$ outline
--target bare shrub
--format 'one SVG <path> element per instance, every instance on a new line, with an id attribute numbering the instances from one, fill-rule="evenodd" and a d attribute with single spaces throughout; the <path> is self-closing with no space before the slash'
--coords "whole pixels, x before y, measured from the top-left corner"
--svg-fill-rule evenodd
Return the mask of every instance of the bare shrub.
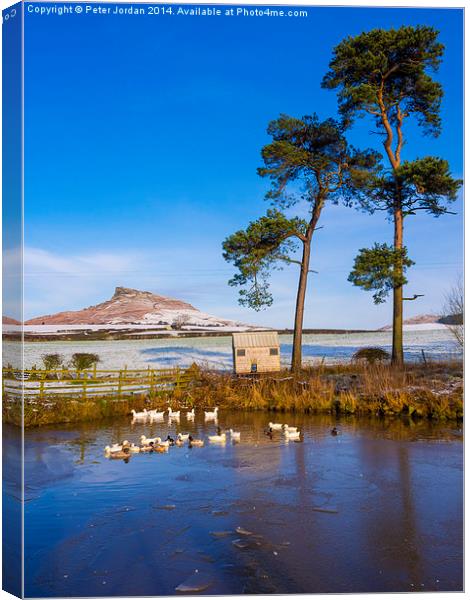
<path id="1" fill-rule="evenodd" d="M 460 278 L 446 295 L 442 312 L 444 312 L 440 320 L 441 323 L 445 324 L 453 335 L 459 346 L 463 347 L 464 343 L 464 326 L 463 322 L 464 304 L 464 289 L 462 280 Z"/>

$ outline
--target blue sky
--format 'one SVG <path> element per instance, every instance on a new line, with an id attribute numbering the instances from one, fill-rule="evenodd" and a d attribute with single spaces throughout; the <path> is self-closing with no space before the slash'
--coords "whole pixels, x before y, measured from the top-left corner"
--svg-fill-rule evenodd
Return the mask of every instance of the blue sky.
<path id="1" fill-rule="evenodd" d="M 297 116 L 316 112 L 323 118 L 336 114 L 336 95 L 319 87 L 335 45 L 346 36 L 376 27 L 397 27 L 403 24 L 425 24 L 437 27 L 447 52 L 437 78 L 444 84 L 443 131 L 438 139 L 424 138 L 412 123 L 406 126 L 411 135 L 403 158 L 434 154 L 447 158 L 456 177 L 462 175 L 462 12 L 458 10 L 359 8 L 308 8 L 308 18 L 267 18 L 85 15 L 42 16 L 28 13 L 26 4 L 25 87 L 25 174 L 26 317 L 87 306 L 108 298 L 118 284 L 185 299 L 201 309 L 220 316 L 279 327 L 292 326 L 297 270 L 290 266 L 272 278 L 273 307 L 258 314 L 237 304 L 237 291 L 226 284 L 233 271 L 220 255 L 223 238 L 264 213 L 269 204 L 263 199 L 269 184 L 257 176 L 261 147 L 268 142 L 267 123 L 282 112 Z M 393 227 L 381 215 L 369 216 L 341 206 L 326 206 L 314 246 L 311 266 L 320 272 L 310 280 L 305 319 L 306 327 L 375 327 L 390 323 L 390 303 L 376 308 L 370 295 L 346 282 L 356 251 L 376 241 L 391 241 Z M 416 266 L 410 271 L 408 292 L 425 294 L 424 298 L 405 307 L 408 315 L 439 311 L 445 293 L 462 271 L 462 200 L 454 206 L 459 215 L 436 219 L 423 215 L 407 219 L 404 237 Z M 380 138 L 370 134 L 374 124 L 362 119 L 349 134 L 354 145 L 380 147 Z"/>

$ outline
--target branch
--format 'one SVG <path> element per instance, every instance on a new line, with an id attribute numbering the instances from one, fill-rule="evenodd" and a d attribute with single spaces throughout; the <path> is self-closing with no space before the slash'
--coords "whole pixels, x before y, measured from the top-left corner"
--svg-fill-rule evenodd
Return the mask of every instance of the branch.
<path id="1" fill-rule="evenodd" d="M 366 112 L 377 116 L 381 116 L 381 113 L 378 111 L 374 110 L 370 108 L 365 108 Z"/>
<path id="2" fill-rule="evenodd" d="M 403 300 L 412 301 L 416 300 L 417 298 L 422 297 L 425 295 L 423 294 L 414 294 L 414 296 L 412 297 L 403 297 Z"/>
<path id="3" fill-rule="evenodd" d="M 404 211 L 404 215 L 411 215 L 415 214 L 416 211 L 421 210 L 433 212 L 429 207 L 414 207 Z M 451 211 L 450 211 L 444 208 L 435 211 L 439 214 L 445 214 L 456 215 L 459 213 Z"/>
<path id="4" fill-rule="evenodd" d="M 298 260 L 294 259 L 291 258 L 285 255 L 273 255 L 273 256 L 275 259 L 284 261 L 288 263 L 290 263 L 297 264 L 301 266 L 302 264 L 302 262 Z"/>
<path id="5" fill-rule="evenodd" d="M 403 145 L 403 134 L 402 130 L 403 118 L 404 118 L 399 105 L 397 103 L 397 126 L 396 128 L 398 141 L 395 154 L 396 163 L 399 165 L 401 160 L 401 152 Z"/>
<path id="6" fill-rule="evenodd" d="M 400 68 L 401 64 L 400 62 L 392 67 L 383 75 L 383 79 L 384 79 L 388 78 L 391 74 Z"/>
<path id="7" fill-rule="evenodd" d="M 383 79 L 381 85 L 377 93 L 377 99 L 380 109 L 381 113 L 380 115 L 387 135 L 386 139 L 383 143 L 385 149 L 388 157 L 394 170 L 397 166 L 395 156 L 392 149 L 393 133 L 388 117 L 385 104 L 383 100 L 383 91 L 384 83 Z"/>
<path id="8" fill-rule="evenodd" d="M 294 231 L 289 235 L 296 237 L 302 241 L 302 242 L 306 242 L 307 241 L 307 237 L 301 233 L 296 231 Z"/>

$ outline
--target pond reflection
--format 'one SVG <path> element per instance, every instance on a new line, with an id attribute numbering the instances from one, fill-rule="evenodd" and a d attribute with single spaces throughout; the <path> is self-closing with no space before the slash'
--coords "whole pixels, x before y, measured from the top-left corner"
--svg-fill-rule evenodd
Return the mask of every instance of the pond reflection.
<path id="1" fill-rule="evenodd" d="M 459 428 L 420 422 L 353 418 L 337 420 L 329 416 L 282 415 L 282 420 L 303 429 L 303 442 L 286 442 L 278 432 L 270 439 L 263 433 L 269 421 L 279 421 L 281 417 L 264 413 L 221 412 L 218 424 L 223 429 L 231 427 L 242 434 L 240 444 L 206 445 L 202 448 L 174 447 L 164 454 L 134 454 L 127 463 L 104 458 L 103 447 L 124 438 L 137 443 L 141 435 L 167 437 L 181 431 L 202 439 L 215 432 L 215 425 L 196 415 L 195 422 L 134 424 L 126 420 L 27 431 L 25 442 L 26 596 L 165 595 L 192 590 L 205 594 L 462 590 L 462 433 Z M 341 435 L 331 436 L 332 426 L 336 425 Z"/>

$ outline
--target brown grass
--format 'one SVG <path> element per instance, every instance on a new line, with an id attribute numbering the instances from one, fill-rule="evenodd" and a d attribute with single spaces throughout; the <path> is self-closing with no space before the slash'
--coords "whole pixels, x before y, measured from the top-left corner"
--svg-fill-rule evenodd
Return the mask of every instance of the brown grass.
<path id="1" fill-rule="evenodd" d="M 141 410 L 145 407 L 164 409 L 170 400 L 174 407 L 188 407 L 205 408 L 217 405 L 220 409 L 315 413 L 320 414 L 370 415 L 387 416 L 407 415 L 414 418 L 461 419 L 463 415 L 463 376 L 461 363 L 432 363 L 425 365 L 407 365 L 403 370 L 380 364 L 372 365 L 355 363 L 307 368 L 294 376 L 288 370 L 275 375 L 252 378 L 235 377 L 231 374 L 192 368 L 192 382 L 187 389 L 152 396 L 141 394 L 118 400 L 112 397 L 97 397 L 86 400 L 73 400 L 65 398 L 43 401 L 36 398 L 24 404 L 24 423 L 27 427 L 53 423 L 87 421 L 130 414 L 131 409 Z M 21 402 L 6 397 L 3 404 L 3 420 L 8 422 L 21 425 Z"/>
<path id="2" fill-rule="evenodd" d="M 419 417 L 461 419 L 463 414 L 462 365 L 457 363 L 438 363 L 429 365 L 409 365 L 401 370 L 385 365 L 351 365 L 323 366 L 306 369 L 294 376 L 286 371 L 276 376 L 252 378 L 234 378 L 229 375 L 201 371 L 196 384 L 189 393 L 191 401 L 195 406 L 217 405 L 225 409 L 267 410 L 287 412 L 359 414 L 392 415 L 404 414 Z"/>

